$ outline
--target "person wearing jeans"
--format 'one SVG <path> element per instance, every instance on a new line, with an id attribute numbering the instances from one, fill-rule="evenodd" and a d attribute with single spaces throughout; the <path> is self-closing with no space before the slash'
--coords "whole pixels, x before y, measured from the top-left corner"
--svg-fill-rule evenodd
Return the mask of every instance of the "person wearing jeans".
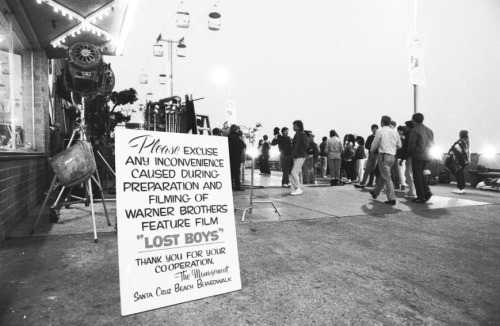
<path id="1" fill-rule="evenodd" d="M 306 158 L 306 151 L 309 146 L 309 138 L 304 131 L 304 127 L 301 120 L 297 120 L 293 122 L 293 129 L 295 133 L 292 144 L 292 153 L 293 165 L 291 173 L 291 180 L 292 190 L 291 195 L 300 195 L 303 193 L 302 174 L 302 166 Z"/>
<path id="2" fill-rule="evenodd" d="M 378 152 L 378 164 L 380 173 L 375 188 L 369 192 L 374 200 L 377 198 L 381 191 L 385 186 L 387 190 L 387 201 L 384 203 L 391 205 L 395 205 L 396 203 L 393 183 L 391 179 L 391 170 L 395 163 L 395 156 L 397 149 L 401 148 L 402 144 L 398 132 L 390 127 L 391 118 L 387 116 L 382 116 L 381 123 L 382 128 L 376 132 L 375 137 L 371 146 L 371 152 Z"/>

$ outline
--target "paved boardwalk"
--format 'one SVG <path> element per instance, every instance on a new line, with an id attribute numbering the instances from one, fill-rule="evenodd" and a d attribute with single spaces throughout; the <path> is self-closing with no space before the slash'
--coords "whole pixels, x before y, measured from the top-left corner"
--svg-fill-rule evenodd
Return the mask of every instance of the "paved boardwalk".
<path id="1" fill-rule="evenodd" d="M 59 222 L 53 225 L 43 218 L 34 235 L 28 236 L 33 220 L 22 223 L 0 247 L 0 325 L 500 325 L 500 196 L 498 192 L 471 190 L 465 195 L 452 194 L 453 185 L 432 186 L 434 195 L 428 204 L 415 204 L 398 195 L 396 207 L 383 204 L 385 193 L 374 201 L 366 190 L 358 190 L 351 186 L 328 187 L 319 179 L 317 185 L 306 186 L 303 196 L 291 196 L 288 189 L 280 188 L 280 174 L 274 171 L 271 176 L 254 175 L 254 201 L 274 202 L 282 216 L 278 216 L 270 203 L 254 203 L 252 212 L 241 223 L 241 210 L 235 213 L 243 289 L 239 291 L 125 317 L 120 316 L 116 234 L 113 226 L 108 226 L 102 212 L 102 205 L 95 204 L 99 243 L 93 243 L 92 224 L 88 207 L 77 205 L 62 210 Z M 235 209 L 249 206 L 250 190 L 233 193 Z M 113 201 L 107 205 L 113 222 L 116 211 Z"/>

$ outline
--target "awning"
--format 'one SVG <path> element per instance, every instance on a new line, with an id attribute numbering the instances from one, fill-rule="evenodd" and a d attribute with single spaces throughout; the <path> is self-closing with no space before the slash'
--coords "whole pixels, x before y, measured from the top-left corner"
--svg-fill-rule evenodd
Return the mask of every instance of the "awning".
<path id="1" fill-rule="evenodd" d="M 121 55 L 138 5 L 140 0 L 20 0 L 5 0 L 31 44 L 37 44 L 46 51 L 48 58 L 64 58 L 68 47 L 77 42 L 88 42 L 100 47 L 104 55 Z"/>

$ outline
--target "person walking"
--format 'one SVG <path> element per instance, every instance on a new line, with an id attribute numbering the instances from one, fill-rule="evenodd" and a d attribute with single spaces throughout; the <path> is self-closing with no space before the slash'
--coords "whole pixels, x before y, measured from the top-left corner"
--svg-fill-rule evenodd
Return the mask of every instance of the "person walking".
<path id="1" fill-rule="evenodd" d="M 457 181 L 457 188 L 451 192 L 458 194 L 464 194 L 465 182 L 464 169 L 469 163 L 469 134 L 467 130 L 461 130 L 459 133 L 459 140 L 454 143 L 450 149 L 448 154 L 451 158 L 447 161 L 451 163 L 448 167 L 455 176 Z"/>
<path id="2" fill-rule="evenodd" d="M 320 164 L 321 177 L 325 179 L 327 167 L 327 155 L 325 150 L 326 146 L 326 142 L 328 138 L 326 136 L 322 138 L 322 141 L 319 146 L 320 152 L 319 154 Z"/>
<path id="3" fill-rule="evenodd" d="M 423 113 L 416 113 L 412 115 L 413 128 L 410 132 L 408 147 L 408 154 L 412 161 L 412 169 L 413 175 L 417 198 L 413 199 L 412 202 L 421 203 L 427 202 L 433 195 L 430 190 L 424 175 L 425 166 L 431 161 L 431 156 L 430 152 L 432 147 L 434 144 L 434 138 L 433 131 L 423 124 L 424 118 Z"/>
<path id="4" fill-rule="evenodd" d="M 303 193 L 302 174 L 302 166 L 304 163 L 306 156 L 306 151 L 309 146 L 309 139 L 304 130 L 303 124 L 301 120 L 297 120 L 293 122 L 293 129 L 295 133 L 292 143 L 292 151 L 291 155 L 293 160 L 293 166 L 291 172 L 291 178 L 292 190 L 291 195 L 300 195 Z"/>
<path id="5" fill-rule="evenodd" d="M 290 187 L 290 183 L 289 176 L 291 171 L 292 161 L 291 155 L 292 147 L 292 139 L 288 136 L 289 130 L 286 126 L 281 129 L 281 134 L 277 133 L 271 143 L 274 146 L 278 145 L 280 153 L 280 163 L 282 171 L 282 187 L 286 187 L 286 188 Z"/>
<path id="6" fill-rule="evenodd" d="M 384 186 L 386 187 L 387 191 L 386 195 L 388 200 L 384 203 L 391 205 L 395 205 L 396 203 L 393 183 L 391 179 L 391 170 L 395 162 L 396 151 L 402 146 L 400 137 L 396 130 L 392 129 L 390 126 L 391 118 L 388 116 L 382 116 L 381 123 L 382 128 L 376 132 L 374 139 L 371 146 L 371 152 L 378 152 L 378 164 L 380 173 L 375 188 L 369 192 L 374 200 L 377 198 Z"/>
<path id="7" fill-rule="evenodd" d="M 337 186 L 345 184 L 339 182 L 340 180 L 341 155 L 344 148 L 342 142 L 339 137 L 335 130 L 330 130 L 330 137 L 327 141 L 325 150 L 327 154 L 328 162 L 328 166 L 331 180 L 330 183 L 331 186 Z"/>
<path id="8" fill-rule="evenodd" d="M 229 155 L 230 161 L 230 165 L 232 184 L 232 189 L 235 191 L 244 191 L 245 189 L 241 188 L 240 173 L 240 166 L 242 154 L 243 151 L 246 146 L 244 142 L 240 137 L 238 133 L 238 126 L 234 124 L 230 126 L 230 131 L 228 137 Z"/>

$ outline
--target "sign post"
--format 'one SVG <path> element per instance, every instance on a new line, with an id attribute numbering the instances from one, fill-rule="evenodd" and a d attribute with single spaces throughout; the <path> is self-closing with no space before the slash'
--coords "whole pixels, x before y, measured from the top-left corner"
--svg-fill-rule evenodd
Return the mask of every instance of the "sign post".
<path id="1" fill-rule="evenodd" d="M 122 316 L 234 291 L 241 289 L 241 284 L 234 216 L 227 139 L 223 137 L 209 137 L 185 134 L 119 129 L 116 133 L 116 150 L 118 242 L 121 305 Z"/>

